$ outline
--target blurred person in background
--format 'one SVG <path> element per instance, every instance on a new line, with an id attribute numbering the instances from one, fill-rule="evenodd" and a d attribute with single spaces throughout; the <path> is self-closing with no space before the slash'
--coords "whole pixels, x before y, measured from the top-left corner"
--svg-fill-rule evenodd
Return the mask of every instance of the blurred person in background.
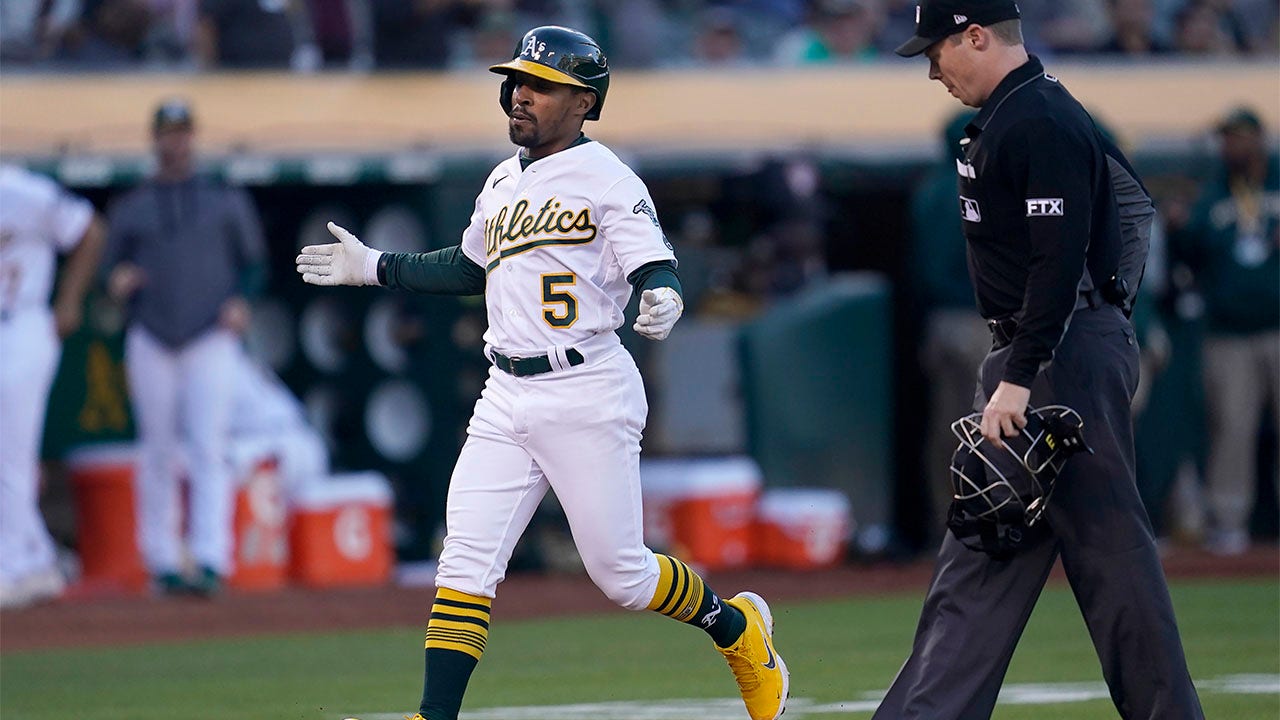
<path id="1" fill-rule="evenodd" d="M 0 61 L 11 64 L 24 64 L 44 61 L 52 57 L 60 45 L 62 35 L 76 20 L 80 11 L 80 0 L 4 0 L 0 5 Z"/>
<path id="2" fill-rule="evenodd" d="M 1171 540 L 1186 541 L 1198 538 L 1203 531 L 1203 500 L 1199 492 L 1205 455 L 1204 407 L 1201 352 L 1203 329 L 1203 302 L 1184 263 L 1172 254 L 1169 240 L 1186 226 L 1199 189 L 1192 179 L 1180 174 L 1153 179 L 1151 186 L 1158 213 L 1152 235 L 1152 249 L 1142 287 L 1150 302 L 1135 309 L 1135 324 L 1140 328 L 1140 344 L 1150 363 L 1142 368 L 1142 382 L 1150 387 L 1145 407 L 1135 413 L 1135 443 L 1138 487 L 1159 544 L 1164 550 Z"/>
<path id="3" fill-rule="evenodd" d="M 1264 53 L 1274 54 L 1278 51 L 1274 46 L 1268 49 L 1264 46 L 1280 9 L 1280 5 L 1274 0 L 1200 0 L 1214 12 L 1219 26 L 1229 39 L 1236 50 L 1246 54 Z"/>
<path id="4" fill-rule="evenodd" d="M 884 22 L 884 10 L 881 0 L 819 0 L 813 5 L 809 22 L 782 37 L 777 45 L 776 62 L 785 65 L 803 65 L 868 61 L 880 56 L 875 40 Z"/>
<path id="5" fill-rule="evenodd" d="M 372 34 L 370 0 L 306 0 L 307 14 L 320 64 L 326 67 L 337 68 L 345 67 L 360 70 L 366 70 L 372 67 Z"/>
<path id="6" fill-rule="evenodd" d="M 320 51 L 316 46 L 308 8 L 304 0 L 200 0 L 194 51 L 200 67 L 207 69 L 241 70 L 252 69 L 288 69 L 310 71 L 318 68 L 321 61 Z"/>
<path id="7" fill-rule="evenodd" d="M 1175 29 L 1174 42 L 1175 49 L 1182 55 L 1198 57 L 1229 56 L 1237 54 L 1238 48 L 1235 41 L 1221 21 L 1220 12 L 1210 0 L 1191 0 L 1175 13 L 1174 22 Z"/>
<path id="8" fill-rule="evenodd" d="M 308 421 L 304 405 L 266 363 L 252 356 L 242 344 L 236 344 L 237 381 L 234 387 L 230 426 L 233 463 L 237 477 L 247 477 L 255 461 L 267 458 L 273 459 L 286 490 L 293 492 L 307 484 L 325 479 L 330 473 L 330 457 L 328 447 L 321 433 Z"/>
<path id="9" fill-rule="evenodd" d="M 1156 35 L 1154 23 L 1155 11 L 1151 0 L 1109 0 L 1112 31 L 1110 38 L 1092 52 L 1105 55 L 1136 57 L 1167 54 L 1173 52 L 1173 48 Z"/>
<path id="10" fill-rule="evenodd" d="M 127 69 L 131 67 L 140 67 L 147 57 L 147 41 L 151 28 L 151 12 L 146 0 L 84 0 L 79 21 L 67 30 L 56 58 L 58 64 L 79 70 Z"/>
<path id="11" fill-rule="evenodd" d="M 919 360 L 929 382 L 929 434 L 924 472 L 933 508 L 932 541 L 940 543 L 946 530 L 946 517 L 953 493 L 948 470 L 956 443 L 949 424 L 971 411 L 978 368 L 992 345 L 987 323 L 977 311 L 973 287 L 968 274 L 965 242 L 959 214 L 955 212 L 957 168 L 964 164 L 963 145 L 964 127 L 975 115 L 969 110 L 954 114 L 943 130 L 944 157 L 913 191 L 910 208 L 913 259 L 911 265 L 925 321 Z"/>
<path id="12" fill-rule="evenodd" d="M 1232 111 L 1216 128 L 1220 143 L 1220 162 L 1216 177 L 1207 182 L 1186 226 L 1175 237 L 1175 249 L 1194 275 L 1205 302 L 1207 332 L 1204 343 L 1204 381 L 1208 431 L 1207 499 L 1211 515 L 1206 548 L 1220 555 L 1242 554 L 1250 545 L 1248 522 L 1256 491 L 1259 430 L 1264 411 L 1276 419 L 1280 399 L 1280 161 L 1267 150 L 1264 129 L 1258 115 L 1247 107 Z"/>
<path id="13" fill-rule="evenodd" d="M 139 549 L 159 592 L 215 594 L 232 568 L 233 477 L 227 461 L 239 345 L 250 318 L 249 301 L 260 290 L 265 274 L 265 251 L 260 222 L 248 193 L 197 175 L 194 154 L 194 117 L 185 100 L 165 100 L 155 110 L 151 126 L 157 175 L 115 201 L 109 212 L 108 250 L 104 260 L 110 296 L 128 307 L 124 362 L 138 434 L 137 507 Z M 181 539 L 182 517 L 175 451 L 180 446 L 189 450 L 189 511 L 186 524 L 189 551 L 198 568 L 194 579 L 185 578 Z"/>
<path id="14" fill-rule="evenodd" d="M 457 24 L 455 6 L 459 4 L 454 0 L 370 0 L 370 4 L 374 38 L 374 65 L 380 69 L 417 69 L 444 68 L 449 61 L 451 46 L 449 38 Z"/>
<path id="15" fill-rule="evenodd" d="M 1027 30 L 1026 45 L 1033 52 L 1048 54 L 1085 51 L 1100 46 L 1111 32 L 1111 20 L 1105 0 L 1026 0 L 1018 5 L 1023 9 L 1024 26 Z"/>
<path id="16" fill-rule="evenodd" d="M 200 0 L 148 0 L 151 20 L 148 42 L 148 55 L 153 60 L 181 65 L 189 64 L 194 62 L 193 50 Z"/>
<path id="17" fill-rule="evenodd" d="M 508 52 L 512 46 L 520 39 L 522 24 L 518 23 L 517 15 L 511 10 L 503 9 L 496 9 L 481 13 L 472 20 L 471 27 L 462 29 L 455 40 L 450 54 L 449 65 L 452 69 L 462 69 L 481 66 L 488 67 L 493 57 L 499 57 Z"/>
<path id="18" fill-rule="evenodd" d="M 697 17 L 695 34 L 692 40 L 692 62 L 710 68 L 719 68 L 748 65 L 752 62 L 745 51 L 741 29 L 741 21 L 737 13 L 729 7 L 713 6 L 702 11 Z"/>
<path id="19" fill-rule="evenodd" d="M 82 322 L 85 295 L 96 274 L 104 243 L 104 227 L 88 201 L 69 193 L 50 179 L 11 165 L 0 165 L 0 608 L 12 608 L 59 596 L 66 582 L 58 568 L 56 548 L 39 510 L 39 455 L 49 393 L 59 364 L 61 340 L 77 330 Z M 59 254 L 66 255 L 51 307 L 49 301 L 54 288 L 57 260 Z"/>

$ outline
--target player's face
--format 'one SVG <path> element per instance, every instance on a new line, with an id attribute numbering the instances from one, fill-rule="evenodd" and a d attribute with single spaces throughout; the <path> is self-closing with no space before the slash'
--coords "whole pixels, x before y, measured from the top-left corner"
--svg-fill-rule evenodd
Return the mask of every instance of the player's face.
<path id="1" fill-rule="evenodd" d="M 154 144 L 161 173 L 180 176 L 187 174 L 193 166 L 193 132 L 189 127 L 175 126 L 158 130 L 154 136 Z"/>
<path id="2" fill-rule="evenodd" d="M 585 114 L 593 105 L 594 97 L 591 93 L 566 85 L 555 83 L 530 75 L 519 73 L 514 75 L 515 85 L 512 94 L 512 110 L 509 116 L 509 135 L 511 142 L 528 150 L 527 156 L 536 160 L 566 147 L 578 137 Z"/>
<path id="3" fill-rule="evenodd" d="M 977 62 L 979 55 L 967 38 L 958 33 L 935 43 L 924 52 L 930 63 L 929 77 L 942 83 L 951 95 L 969 107 L 980 107 L 986 99 L 980 88 L 978 67 Z"/>

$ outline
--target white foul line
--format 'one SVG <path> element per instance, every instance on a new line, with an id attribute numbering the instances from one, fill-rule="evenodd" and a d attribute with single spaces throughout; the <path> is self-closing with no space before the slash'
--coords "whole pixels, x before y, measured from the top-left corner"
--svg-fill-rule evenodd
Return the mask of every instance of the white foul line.
<path id="1" fill-rule="evenodd" d="M 681 699 L 605 702 L 550 706 L 533 706 L 480 709 L 462 712 L 461 720 L 741 720 L 744 714 L 741 699 L 733 698 L 711 700 Z M 998 703 L 1008 705 L 1043 705 L 1108 699 L 1110 695 L 1105 684 L 1100 682 L 1034 683 L 1004 685 Z M 1260 674 L 1238 674 L 1196 682 L 1197 690 L 1202 693 L 1229 694 L 1280 694 L 1280 675 Z M 786 718 L 793 720 L 824 714 L 844 714 L 867 713 L 875 710 L 884 694 L 880 691 L 865 693 L 857 700 L 818 704 L 808 698 L 792 698 L 788 704 Z M 403 720 L 404 713 L 379 713 L 348 716 L 368 720 Z"/>

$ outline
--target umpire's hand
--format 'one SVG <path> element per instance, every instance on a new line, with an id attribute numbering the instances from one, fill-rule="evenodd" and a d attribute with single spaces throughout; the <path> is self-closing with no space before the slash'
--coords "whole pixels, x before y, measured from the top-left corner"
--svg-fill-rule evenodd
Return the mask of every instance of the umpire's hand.
<path id="1" fill-rule="evenodd" d="M 327 226 L 329 230 L 340 242 L 330 244 L 305 246 L 296 258 L 296 269 L 306 283 L 325 286 L 344 285 L 355 286 L 378 285 L 377 266 L 381 252 L 370 249 L 351 233 L 330 221 Z"/>
<path id="2" fill-rule="evenodd" d="M 1002 437 L 1014 437 L 1027 424 L 1026 409 L 1029 401 L 1030 389 L 1002 380 L 984 408 L 982 416 L 981 429 L 983 436 L 997 448 L 1003 448 Z"/>

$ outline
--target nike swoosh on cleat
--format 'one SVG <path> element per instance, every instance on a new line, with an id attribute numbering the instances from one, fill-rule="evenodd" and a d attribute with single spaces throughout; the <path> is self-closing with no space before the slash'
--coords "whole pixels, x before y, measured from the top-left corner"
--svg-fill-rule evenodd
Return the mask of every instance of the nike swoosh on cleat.
<path id="1" fill-rule="evenodd" d="M 766 641 L 766 649 L 769 654 L 769 661 L 762 664 L 764 668 L 771 670 L 777 668 L 776 658 L 772 649 Z"/>

